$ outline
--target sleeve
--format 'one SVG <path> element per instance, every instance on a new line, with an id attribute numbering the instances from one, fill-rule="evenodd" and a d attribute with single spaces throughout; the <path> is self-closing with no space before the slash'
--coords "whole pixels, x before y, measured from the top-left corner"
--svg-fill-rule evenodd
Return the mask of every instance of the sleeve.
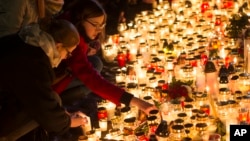
<path id="1" fill-rule="evenodd" d="M 58 95 L 53 91 L 51 87 L 53 72 L 51 67 L 49 63 L 44 63 L 44 61 L 38 61 L 34 59 L 32 61 L 27 59 L 25 61 L 15 64 L 18 71 L 13 72 L 12 86 L 14 86 L 12 90 L 17 96 L 23 106 L 25 110 L 34 120 L 38 122 L 39 125 L 51 133 L 58 134 L 62 134 L 66 132 L 70 127 L 71 121 L 69 115 L 67 115 L 64 109 L 60 104 L 60 102 L 58 99 Z"/>
<path id="2" fill-rule="evenodd" d="M 38 19 L 37 10 L 36 12 L 37 7 L 36 3 L 31 3 L 30 0 L 1 0 L 0 3 L 0 37 L 18 32 L 21 27 L 22 26 L 28 24 L 32 22 L 36 22 Z"/>
<path id="3" fill-rule="evenodd" d="M 98 73 L 96 71 L 88 60 L 84 49 L 86 46 L 86 44 L 81 44 L 80 42 L 80 44 L 72 53 L 72 57 L 67 61 L 69 61 L 69 65 L 72 70 L 72 75 L 76 77 L 82 81 L 84 85 L 90 89 L 93 92 L 101 97 L 110 101 L 116 104 L 120 104 L 121 102 L 122 95 L 123 95 L 125 91 L 106 80 Z M 61 82 L 60 83 L 62 84 L 68 81 L 69 81 L 71 80 L 68 80 L 72 78 L 68 77 Z M 59 85 L 61 84 L 56 84 Z"/>

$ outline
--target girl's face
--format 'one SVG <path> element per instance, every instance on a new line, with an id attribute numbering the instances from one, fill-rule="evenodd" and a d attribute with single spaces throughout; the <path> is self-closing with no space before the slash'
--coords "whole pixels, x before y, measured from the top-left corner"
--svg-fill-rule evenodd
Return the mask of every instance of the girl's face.
<path id="1" fill-rule="evenodd" d="M 82 26 L 85 28 L 86 34 L 89 38 L 93 40 L 94 39 L 97 37 L 100 32 L 102 32 L 102 31 L 104 28 L 106 24 L 105 21 L 105 17 L 104 15 L 102 16 L 91 18 L 89 18 L 83 21 Z"/>

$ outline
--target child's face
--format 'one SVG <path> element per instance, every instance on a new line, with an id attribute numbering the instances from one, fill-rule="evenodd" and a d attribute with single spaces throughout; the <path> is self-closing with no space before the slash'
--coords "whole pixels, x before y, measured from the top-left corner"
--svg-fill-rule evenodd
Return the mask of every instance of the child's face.
<path id="1" fill-rule="evenodd" d="M 91 18 L 84 20 L 82 24 L 85 29 L 86 33 L 87 36 L 91 39 L 95 39 L 98 35 L 104 28 L 106 23 L 105 22 L 105 17 L 104 15 L 102 16 Z"/>

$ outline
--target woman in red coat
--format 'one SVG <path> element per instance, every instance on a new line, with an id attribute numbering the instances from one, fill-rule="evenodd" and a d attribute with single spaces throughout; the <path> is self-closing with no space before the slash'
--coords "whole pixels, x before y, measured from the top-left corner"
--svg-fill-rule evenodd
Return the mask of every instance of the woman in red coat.
<path id="1" fill-rule="evenodd" d="M 68 75 L 63 75 L 64 77 L 58 82 L 53 85 L 54 90 L 60 94 L 76 88 L 77 94 L 74 99 L 81 98 L 87 94 L 91 91 L 104 99 L 106 99 L 116 104 L 124 103 L 127 106 L 137 106 L 141 110 L 147 113 L 149 113 L 150 110 L 155 109 L 155 106 L 140 99 L 133 96 L 133 95 L 118 87 L 106 80 L 98 73 L 88 59 L 89 44 L 88 43 L 95 40 L 100 39 L 104 27 L 106 22 L 106 15 L 104 10 L 100 4 L 96 1 L 92 0 L 80 0 L 70 8 L 70 10 L 64 12 L 61 17 L 70 21 L 76 26 L 80 34 L 80 42 L 76 49 L 72 52 L 72 56 L 68 59 L 64 61 L 64 65 L 61 64 L 61 66 L 65 66 L 69 68 L 67 72 L 69 72 Z M 78 86 L 72 87 L 69 90 L 68 88 L 70 84 L 78 82 Z M 71 92 L 67 94 L 72 94 Z"/>

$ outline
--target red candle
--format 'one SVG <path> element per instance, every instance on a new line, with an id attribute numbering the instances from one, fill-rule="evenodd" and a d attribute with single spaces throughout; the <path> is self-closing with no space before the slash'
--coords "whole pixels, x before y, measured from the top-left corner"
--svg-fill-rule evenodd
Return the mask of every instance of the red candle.
<path id="1" fill-rule="evenodd" d="M 97 115 L 99 120 L 101 119 L 105 119 L 109 116 L 108 115 L 107 111 L 105 107 L 100 107 L 99 106 Z"/>
<path id="2" fill-rule="evenodd" d="M 220 26 L 222 23 L 220 16 L 217 16 L 215 21 L 215 25 L 218 26 Z"/>
<path id="3" fill-rule="evenodd" d="M 202 13 L 206 12 L 209 8 L 209 3 L 207 1 L 203 1 L 203 3 L 201 5 L 201 13 Z"/>
<path id="4" fill-rule="evenodd" d="M 201 63 L 202 65 L 206 65 L 206 64 L 208 60 L 208 58 L 206 54 L 201 54 Z"/>
<path id="5" fill-rule="evenodd" d="M 202 105 L 201 107 L 200 105 L 200 110 L 204 111 L 207 115 L 210 115 L 210 109 L 209 105 Z"/>
<path id="6" fill-rule="evenodd" d="M 126 56 L 123 52 L 119 52 L 117 56 L 117 59 L 119 67 L 125 67 L 126 63 Z"/>

